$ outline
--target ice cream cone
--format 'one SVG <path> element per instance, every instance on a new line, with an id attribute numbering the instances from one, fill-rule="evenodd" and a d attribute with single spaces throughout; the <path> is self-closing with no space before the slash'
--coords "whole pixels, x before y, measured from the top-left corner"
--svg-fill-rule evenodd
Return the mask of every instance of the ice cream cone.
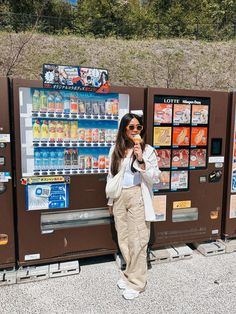
<path id="1" fill-rule="evenodd" d="M 140 135 L 138 134 L 137 134 L 133 136 L 133 140 L 135 144 L 140 144 L 142 141 L 142 139 Z"/>

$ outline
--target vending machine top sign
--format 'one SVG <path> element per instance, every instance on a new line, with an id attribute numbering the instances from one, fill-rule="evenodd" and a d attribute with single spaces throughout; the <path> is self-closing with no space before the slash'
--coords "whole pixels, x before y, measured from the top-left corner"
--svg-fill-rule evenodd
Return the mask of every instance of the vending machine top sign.
<path id="1" fill-rule="evenodd" d="M 61 90 L 68 90 L 81 91 L 101 93 L 108 93 L 109 91 L 108 71 L 105 69 L 87 67 L 71 66 L 65 65 L 47 64 L 43 64 L 43 84 L 44 88 L 51 88 Z"/>

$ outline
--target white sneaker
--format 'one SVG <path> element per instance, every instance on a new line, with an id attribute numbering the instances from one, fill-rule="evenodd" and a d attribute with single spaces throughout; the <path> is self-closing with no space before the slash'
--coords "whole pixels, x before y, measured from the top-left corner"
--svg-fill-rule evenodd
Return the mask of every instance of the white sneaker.
<path id="1" fill-rule="evenodd" d="M 139 296 L 140 292 L 131 288 L 128 288 L 124 290 L 123 294 L 122 294 L 125 299 L 130 300 L 131 300 Z"/>
<path id="2" fill-rule="evenodd" d="M 123 289 L 123 290 L 128 288 L 128 286 L 124 279 L 120 278 L 117 283 L 117 285 L 119 289 Z"/>

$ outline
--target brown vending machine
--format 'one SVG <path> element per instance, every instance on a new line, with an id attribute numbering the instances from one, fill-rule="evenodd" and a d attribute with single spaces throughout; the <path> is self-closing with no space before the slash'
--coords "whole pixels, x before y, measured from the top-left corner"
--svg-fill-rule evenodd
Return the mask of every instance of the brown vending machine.
<path id="1" fill-rule="evenodd" d="M 15 250 L 14 227 L 13 202 L 13 192 L 12 181 L 13 173 L 12 175 L 11 141 L 12 139 L 10 135 L 9 101 L 8 92 L 8 82 L 7 78 L 0 78 L 0 106 L 1 110 L 0 117 L 0 269 L 14 267 L 15 265 Z"/>
<path id="2" fill-rule="evenodd" d="M 148 101 L 146 114 L 147 130 L 147 142 L 155 147 L 158 158 L 159 167 L 162 171 L 162 180 L 154 186 L 154 201 L 157 221 L 153 225 L 151 241 L 153 248 L 163 245 L 177 243 L 189 243 L 199 241 L 213 240 L 221 236 L 221 227 L 225 162 L 227 118 L 229 99 L 228 93 L 220 92 L 168 89 L 148 88 Z"/>
<path id="3" fill-rule="evenodd" d="M 14 122 L 16 153 L 16 189 L 17 203 L 19 258 L 19 264 L 23 266 L 58 261 L 69 260 L 80 257 L 86 257 L 113 253 L 117 251 L 117 246 L 113 223 L 111 223 L 105 196 L 105 185 L 108 167 L 108 154 L 110 147 L 114 142 L 120 117 L 131 109 L 142 110 L 144 101 L 144 89 L 140 88 L 116 87 L 111 87 L 108 94 L 62 90 L 44 89 L 41 81 L 13 80 Z"/>
<path id="4" fill-rule="evenodd" d="M 228 154 L 228 172 L 226 184 L 225 195 L 225 213 L 223 221 L 224 221 L 223 225 L 223 229 L 222 233 L 224 238 L 228 239 L 229 238 L 236 238 L 236 122 L 235 124 L 236 118 L 236 92 L 231 93 L 231 99 L 230 116 L 229 123 Z"/>

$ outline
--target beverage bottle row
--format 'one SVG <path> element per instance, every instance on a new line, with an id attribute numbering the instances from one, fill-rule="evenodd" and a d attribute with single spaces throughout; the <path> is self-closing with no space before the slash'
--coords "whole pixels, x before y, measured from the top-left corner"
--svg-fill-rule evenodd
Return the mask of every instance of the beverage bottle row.
<path id="1" fill-rule="evenodd" d="M 78 128 L 78 121 L 73 121 L 51 120 L 43 120 L 35 119 L 33 122 L 33 141 L 48 141 L 53 142 L 72 141 L 101 143 L 106 142 L 114 142 L 116 139 L 117 129 L 109 129 L 87 128 Z"/>
<path id="2" fill-rule="evenodd" d="M 118 99 L 112 99 L 93 100 L 80 98 L 74 93 L 67 93 L 62 95 L 60 92 L 48 92 L 44 91 L 34 90 L 32 97 L 32 112 L 49 113 L 63 113 L 67 114 L 71 113 L 75 114 L 98 115 L 118 115 L 119 106 Z"/>
<path id="3" fill-rule="evenodd" d="M 107 155 L 101 155 L 97 156 L 91 155 L 78 155 L 78 149 L 35 149 L 34 154 L 34 171 L 47 170 L 55 170 L 72 169 L 87 170 L 108 169 L 109 166 L 108 157 Z"/>

